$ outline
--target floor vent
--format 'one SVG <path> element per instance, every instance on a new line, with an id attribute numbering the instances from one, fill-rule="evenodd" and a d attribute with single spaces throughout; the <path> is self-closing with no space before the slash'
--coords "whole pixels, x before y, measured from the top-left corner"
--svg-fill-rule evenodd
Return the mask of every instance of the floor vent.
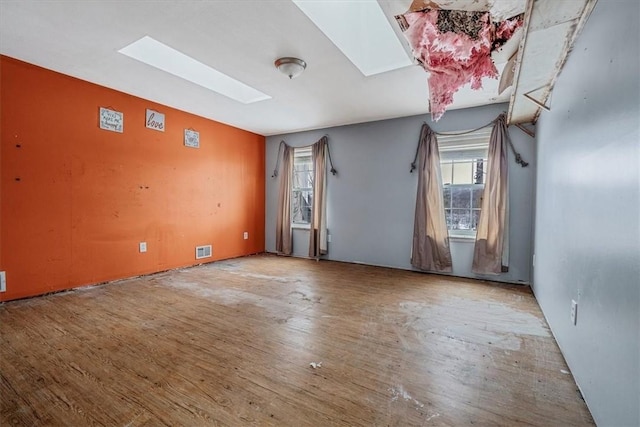
<path id="1" fill-rule="evenodd" d="M 207 245 L 203 246 L 197 246 L 196 249 L 196 259 L 198 259 L 207 258 L 212 256 L 212 245 Z"/>

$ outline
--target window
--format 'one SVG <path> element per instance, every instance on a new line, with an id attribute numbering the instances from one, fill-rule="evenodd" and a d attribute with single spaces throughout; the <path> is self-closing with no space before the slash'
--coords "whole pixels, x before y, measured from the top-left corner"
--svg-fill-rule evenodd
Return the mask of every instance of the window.
<path id="1" fill-rule="evenodd" d="M 443 184 L 443 192 L 446 222 L 452 236 L 474 236 L 479 221 L 486 171 L 488 142 L 490 137 L 491 127 L 465 135 L 456 136 L 452 135 L 438 136 L 441 160 L 441 169 Z"/>
<path id="2" fill-rule="evenodd" d="M 455 230 L 476 231 L 479 219 L 482 195 L 484 188 L 484 167 L 487 158 L 464 160 L 449 160 L 441 162 L 443 174 L 445 215 L 449 230 Z M 459 234 L 473 234 L 471 233 L 455 233 Z"/>
<path id="3" fill-rule="evenodd" d="M 310 223 L 313 198 L 313 166 L 310 146 L 305 148 L 294 148 L 294 155 L 293 176 L 292 191 L 292 211 L 291 216 L 293 225 L 307 225 Z"/>

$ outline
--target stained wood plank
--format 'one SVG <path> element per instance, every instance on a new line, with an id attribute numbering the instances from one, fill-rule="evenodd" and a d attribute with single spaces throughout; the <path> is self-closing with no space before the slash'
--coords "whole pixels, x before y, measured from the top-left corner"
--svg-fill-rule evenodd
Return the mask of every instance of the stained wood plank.
<path id="1" fill-rule="evenodd" d="M 0 425 L 284 425 L 307 426 L 330 425 L 370 426 L 445 425 L 593 425 L 591 418 L 555 342 L 529 289 L 383 268 L 261 255 L 153 275 L 27 300 L 0 305 Z M 323 363 L 319 370 L 309 367 L 311 361 Z"/>

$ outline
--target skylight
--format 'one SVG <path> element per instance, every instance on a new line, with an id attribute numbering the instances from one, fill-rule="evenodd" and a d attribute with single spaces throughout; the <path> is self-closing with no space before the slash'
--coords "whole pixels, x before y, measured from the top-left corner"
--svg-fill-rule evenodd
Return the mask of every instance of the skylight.
<path id="1" fill-rule="evenodd" d="M 148 36 L 146 36 L 119 50 L 118 52 L 149 65 L 201 86 L 245 104 L 252 103 L 272 98 L 271 97 L 200 62 Z"/>
<path id="2" fill-rule="evenodd" d="M 344 54 L 365 76 L 369 76 L 408 66 L 413 64 L 404 49 L 377 1 L 373 0 L 361 1 L 323 1 L 293 0 L 300 10 L 308 16 L 311 20 Z"/>

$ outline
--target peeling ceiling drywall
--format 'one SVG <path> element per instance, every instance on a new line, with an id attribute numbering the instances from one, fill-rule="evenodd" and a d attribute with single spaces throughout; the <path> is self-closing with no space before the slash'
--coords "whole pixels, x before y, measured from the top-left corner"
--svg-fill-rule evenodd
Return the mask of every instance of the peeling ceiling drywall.
<path id="1" fill-rule="evenodd" d="M 427 113 L 429 109 L 425 71 L 416 64 L 366 78 L 319 29 L 289 0 L 264 1 L 250 0 L 221 1 L 135 0 L 119 2 L 67 0 L 0 0 L 0 53 L 56 71 L 264 135 L 269 135 Z M 490 10 L 495 20 L 516 15 L 525 3 L 524 37 L 521 43 L 509 42 L 492 54 L 498 75 L 513 75 L 515 84 L 511 88 L 507 79 L 482 79 L 482 91 L 473 91 L 468 84 L 455 93 L 450 109 L 510 101 L 509 116 L 513 123 L 534 120 L 540 107 L 528 98 L 548 105 L 550 91 L 559 68 L 596 0 L 433 0 L 441 8 L 460 10 Z M 119 54 L 118 50 L 145 36 L 149 36 L 269 95 L 271 99 L 250 104 L 243 104 Z M 411 51 L 394 19 L 412 6 L 411 0 L 378 0 L 391 26 L 410 56 Z M 300 77 L 291 80 L 274 69 L 273 60 L 284 56 L 295 56 L 305 60 L 309 66 Z"/>
<path id="2" fill-rule="evenodd" d="M 428 74 L 429 102 L 432 119 L 437 122 L 453 102 L 454 93 L 469 83 L 473 90 L 480 90 L 486 78 L 498 79 L 499 75 L 492 53 L 499 49 L 515 36 L 518 41 L 522 34 L 521 29 L 523 21 L 522 13 L 501 21 L 493 21 L 491 11 L 475 11 L 439 9 L 433 1 L 429 1 L 429 8 L 417 9 L 415 3 L 423 4 L 423 0 L 416 0 L 409 11 L 395 17 L 411 47 L 413 56 Z M 503 92 L 511 84 L 500 85 Z"/>
<path id="3" fill-rule="evenodd" d="M 535 123 L 542 109 L 550 109 L 549 102 L 554 84 L 576 39 L 589 16 L 597 0 L 414 0 L 406 13 L 396 16 L 397 20 L 407 39 L 417 61 L 429 74 L 430 111 L 433 119 L 437 121 L 453 101 L 453 95 L 461 86 L 469 84 L 472 89 L 479 89 L 487 78 L 498 78 L 498 73 L 495 64 L 504 62 L 498 89 L 499 95 L 511 88 L 508 122 L 512 124 Z M 508 45 L 503 50 L 501 44 Z"/>
<path id="4" fill-rule="evenodd" d="M 552 110 L 551 95 L 556 80 L 560 73 L 573 46 L 595 5 L 598 0 L 529 0 L 528 10 L 525 16 L 525 35 L 520 45 L 516 61 L 514 81 L 514 90 L 511 95 L 508 113 L 508 121 L 515 124 L 536 122 L 542 109 Z"/>

